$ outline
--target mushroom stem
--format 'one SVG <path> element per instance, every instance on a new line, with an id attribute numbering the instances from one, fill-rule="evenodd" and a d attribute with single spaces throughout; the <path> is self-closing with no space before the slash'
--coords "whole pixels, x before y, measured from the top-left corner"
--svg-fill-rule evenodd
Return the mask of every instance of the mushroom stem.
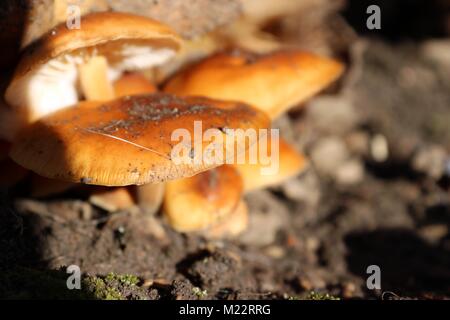
<path id="1" fill-rule="evenodd" d="M 89 202 L 94 205 L 108 212 L 114 212 L 120 210 L 125 210 L 130 208 L 134 206 L 135 204 L 132 193 L 130 191 L 130 187 L 119 187 L 115 188 L 107 187 L 97 187 L 92 189 L 92 193 L 89 198 Z"/>
<path id="2" fill-rule="evenodd" d="M 113 86 L 115 95 L 117 97 L 128 96 L 133 95 L 144 94 L 148 94 L 153 93 L 158 91 L 156 87 L 140 73 L 133 73 L 129 74 L 126 74 L 114 82 Z"/>
<path id="3" fill-rule="evenodd" d="M 137 186 L 136 191 L 136 195 L 138 204 L 144 213 L 148 215 L 152 215 L 156 213 L 161 206 L 164 197 L 165 187 L 165 183 L 157 183 L 153 184 L 148 184 Z"/>
<path id="4" fill-rule="evenodd" d="M 79 67 L 79 75 L 81 90 L 86 100 L 95 100 L 100 101 L 113 99 L 115 96 L 113 86 L 111 82 L 108 78 L 108 64 L 106 58 L 102 56 L 95 56 L 88 61 L 84 64 Z"/>

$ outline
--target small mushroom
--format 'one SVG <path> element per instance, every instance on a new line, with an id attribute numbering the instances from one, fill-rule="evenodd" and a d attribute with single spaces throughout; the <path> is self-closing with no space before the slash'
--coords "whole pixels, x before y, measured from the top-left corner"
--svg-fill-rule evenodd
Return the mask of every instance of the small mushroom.
<path id="1" fill-rule="evenodd" d="M 227 238 L 231 238 L 237 236 L 246 230 L 248 226 L 249 222 L 249 214 L 247 205 L 245 201 L 241 200 L 238 204 L 237 207 L 227 218 L 212 226 L 203 232 L 203 235 L 208 238 L 214 239 Z"/>
<path id="2" fill-rule="evenodd" d="M 145 78 L 143 74 L 137 73 L 130 73 L 124 75 L 113 83 L 113 89 L 116 97 L 120 97 L 124 96 L 144 94 L 154 93 L 158 91 L 155 85 Z"/>
<path id="3" fill-rule="evenodd" d="M 158 211 L 162 204 L 164 196 L 165 190 L 165 183 L 153 183 L 141 185 L 136 187 L 136 199 L 139 206 L 145 215 L 153 215 Z"/>
<path id="4" fill-rule="evenodd" d="M 208 232 L 208 229 L 220 225 L 220 228 L 227 228 L 220 223 L 226 222 L 238 208 L 241 210 L 241 200 L 243 189 L 242 179 L 237 171 L 232 166 L 224 165 L 191 177 L 167 182 L 164 203 L 164 213 L 170 225 L 176 230 L 182 232 L 193 232 L 204 231 Z M 216 230 L 211 233 L 223 233 Z"/>
<path id="5" fill-rule="evenodd" d="M 119 187 L 115 188 L 101 187 L 93 187 L 95 188 L 91 193 L 89 197 L 89 202 L 94 205 L 108 212 L 115 212 L 115 211 L 128 209 L 134 205 L 135 203 L 132 192 L 129 187 Z"/>
<path id="6" fill-rule="evenodd" d="M 303 102 L 324 88 L 339 77 L 343 71 L 343 65 L 334 60 L 299 51 L 280 51 L 263 55 L 259 55 L 240 50 L 234 50 L 216 54 L 181 72 L 172 78 L 165 87 L 163 91 L 179 95 L 194 95 L 205 96 L 217 99 L 236 101 L 241 101 L 256 107 L 266 112 L 273 119 L 280 115 L 291 107 Z"/>
<path id="7" fill-rule="evenodd" d="M 266 159 L 262 159 L 259 154 L 256 163 L 251 163 L 248 161 L 242 164 L 235 164 L 233 165 L 240 174 L 243 180 L 245 193 L 255 190 L 277 185 L 288 179 L 297 175 L 307 168 L 308 162 L 303 154 L 299 153 L 294 147 L 290 145 L 284 140 L 280 139 L 276 151 L 272 147 L 271 141 L 269 138 L 267 146 L 267 158 L 271 161 L 278 161 L 278 164 L 272 163 L 269 165 L 274 165 L 274 169 L 278 169 L 274 172 L 270 172 L 264 173 L 264 168 L 269 169 L 268 164 L 264 163 Z M 272 157 L 273 152 L 278 153 L 278 157 Z M 250 150 L 246 152 L 251 152 Z"/>
<path id="8" fill-rule="evenodd" d="M 149 95 L 127 96 L 103 103 L 90 101 L 82 102 L 75 106 L 69 107 L 42 118 L 21 131 L 12 146 L 10 157 L 21 165 L 45 177 L 88 184 L 111 186 L 120 186 L 136 184 L 156 183 L 171 179 L 183 178 L 220 165 L 230 156 L 228 152 L 242 152 L 256 142 L 256 137 L 239 144 L 237 135 L 230 137 L 219 128 L 260 130 L 269 128 L 269 120 L 265 114 L 245 104 L 212 100 L 207 98 L 190 97 L 182 98 L 167 94 L 158 93 Z M 173 141 L 172 134 L 177 130 L 181 130 L 190 137 L 194 137 L 187 149 L 195 152 L 198 142 L 205 151 L 211 142 L 197 139 L 196 129 L 201 128 L 200 136 L 210 129 L 217 130 L 226 141 L 224 157 L 215 161 L 203 161 L 203 153 L 192 157 L 190 152 L 182 162 L 172 158 L 174 146 L 180 145 L 181 141 Z M 203 125 L 199 128 L 195 127 L 197 121 Z"/>
<path id="9" fill-rule="evenodd" d="M 111 99 L 112 91 L 108 82 L 119 78 L 123 72 L 152 67 L 163 63 L 174 57 L 181 44 L 181 40 L 171 29 L 160 23 L 144 17 L 121 13 L 104 12 L 88 14 L 81 19 L 82 28 L 69 30 L 63 22 L 26 49 L 5 95 L 6 101 L 14 112 L 14 120 L 8 133 L 10 140 L 21 127 L 61 108 L 76 104 L 83 94 L 88 99 L 96 98 Z M 80 86 L 85 92 L 79 92 Z"/>

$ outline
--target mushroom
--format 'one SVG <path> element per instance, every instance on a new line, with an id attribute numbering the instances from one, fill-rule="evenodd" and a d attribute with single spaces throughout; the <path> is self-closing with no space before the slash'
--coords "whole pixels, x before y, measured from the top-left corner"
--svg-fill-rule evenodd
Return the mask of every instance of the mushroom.
<path id="1" fill-rule="evenodd" d="M 155 73 L 154 75 L 158 83 L 163 83 L 171 76 L 181 69 L 188 65 L 195 63 L 201 60 L 219 50 L 224 49 L 227 44 L 223 40 L 223 36 L 218 35 L 215 33 L 210 33 L 206 35 L 183 41 L 182 46 L 175 58 L 162 65 L 155 68 Z"/>
<path id="2" fill-rule="evenodd" d="M 123 187 L 112 188 L 104 187 L 94 187 L 94 188 L 89 197 L 89 202 L 94 205 L 108 212 L 114 212 L 120 210 L 125 210 L 131 208 L 135 203 L 132 192 L 129 188 Z"/>
<path id="3" fill-rule="evenodd" d="M 133 95 L 153 93 L 158 91 L 157 87 L 150 82 L 142 73 L 130 73 L 124 75 L 119 79 L 115 81 L 113 85 L 115 96 L 118 97 Z M 135 193 L 136 201 L 143 212 L 148 215 L 151 215 L 157 212 L 161 206 L 163 199 L 165 188 L 165 183 L 151 183 L 137 186 Z"/>
<path id="4" fill-rule="evenodd" d="M 114 91 L 116 97 L 153 93 L 158 91 L 157 87 L 150 82 L 142 73 L 130 73 L 124 75 L 119 79 L 115 81 L 113 85 Z M 142 211 L 147 215 L 151 215 L 157 212 L 161 206 L 164 194 L 164 183 L 152 183 L 138 186 L 135 190 L 135 197 L 138 204 Z"/>
<path id="5" fill-rule="evenodd" d="M 186 177 L 223 164 L 227 158 L 231 156 L 228 152 L 242 152 L 256 142 L 256 137 L 240 143 L 236 136 L 229 136 L 222 128 L 259 130 L 269 128 L 269 119 L 264 113 L 242 103 L 218 101 L 206 98 L 192 97 L 181 98 L 168 94 L 157 93 L 149 95 L 128 96 L 105 102 L 86 101 L 44 117 L 22 130 L 13 144 L 10 155 L 17 163 L 45 177 L 81 183 L 110 186 L 139 185 Z M 203 135 L 209 128 L 220 135 L 226 143 L 223 158 L 205 159 L 204 153 L 195 154 L 196 150 L 207 150 L 212 142 L 196 135 Z M 181 130 L 190 137 L 194 137 L 187 146 L 171 137 L 176 130 Z M 179 155 L 173 151 L 176 146 L 183 146 Z M 202 124 L 201 128 L 196 127 L 196 121 Z"/>
<path id="6" fill-rule="evenodd" d="M 307 167 L 308 162 L 303 154 L 299 153 L 294 147 L 290 145 L 284 140 L 280 138 L 276 149 L 272 148 L 272 144 L 271 139 L 268 140 L 266 157 L 272 161 L 278 161 L 277 165 L 277 170 L 274 172 L 268 172 L 265 174 L 263 170 L 267 165 L 262 157 L 258 156 L 255 163 L 246 162 L 241 164 L 232 164 L 240 174 L 243 180 L 245 192 L 249 192 L 254 190 L 277 185 L 286 180 L 297 175 Z M 278 156 L 273 157 L 273 153 L 277 153 Z M 251 150 L 246 151 L 251 153 Z M 269 165 L 274 165 L 273 163 Z"/>
<path id="7" fill-rule="evenodd" d="M 148 215 L 152 215 L 156 213 L 160 208 L 164 198 L 165 188 L 165 183 L 152 183 L 148 184 L 137 186 L 135 191 L 136 195 L 136 200 L 140 208 L 144 214 Z"/>
<path id="8" fill-rule="evenodd" d="M 164 201 L 164 213 L 170 225 L 176 230 L 182 232 L 206 231 L 217 226 L 227 229 L 222 223 L 227 221 L 238 209 L 243 211 L 241 200 L 243 189 L 242 179 L 237 171 L 232 166 L 224 165 L 191 177 L 166 182 L 166 191 Z M 222 233 L 224 232 L 217 229 L 211 233 Z M 242 212 L 236 212 L 238 218 L 242 216 Z"/>
<path id="9" fill-rule="evenodd" d="M 113 87 L 114 93 L 116 97 L 120 97 L 124 96 L 144 94 L 154 93 L 158 91 L 155 85 L 145 78 L 143 74 L 137 73 L 130 73 L 124 75 L 120 78 L 114 82 Z"/>
<path id="10" fill-rule="evenodd" d="M 264 111 L 273 119 L 289 109 L 288 108 L 299 104 L 314 95 L 340 76 L 343 71 L 343 65 L 334 60 L 299 51 L 280 51 L 264 55 L 259 55 L 240 50 L 235 50 L 216 54 L 181 72 L 172 78 L 165 87 L 163 91 L 179 95 L 190 95 L 205 96 L 217 99 L 239 101 L 252 105 Z"/>
<path id="11" fill-rule="evenodd" d="M 214 225 L 205 230 L 203 233 L 205 237 L 214 239 L 223 238 L 229 238 L 237 236 L 247 229 L 249 222 L 249 214 L 247 205 L 245 201 L 241 200 L 238 204 L 236 209 L 225 219 Z"/>
<path id="12" fill-rule="evenodd" d="M 6 91 L 5 98 L 13 112 L 13 121 L 9 129 L 8 136 L 11 140 L 18 130 L 25 125 L 34 121 L 45 115 L 70 105 L 75 105 L 83 94 L 88 99 L 96 99 L 108 100 L 112 98 L 113 91 L 109 83 L 118 78 L 123 72 L 154 67 L 167 61 L 175 55 L 181 44 L 181 40 L 171 29 L 160 23 L 144 17 L 121 13 L 103 12 L 89 14 L 81 18 L 81 29 L 68 29 L 65 24 L 60 24 L 26 49 L 10 83 Z M 79 92 L 79 87 L 85 91 Z"/>
<path id="13" fill-rule="evenodd" d="M 73 23 L 78 16 L 83 16 L 92 12 L 105 11 L 109 11 L 108 0 L 54 0 L 22 1 L 6 0 L 7 3 L 14 3 L 14 6 L 23 10 L 22 15 L 15 18 L 20 22 L 20 26 L 17 32 L 21 33 L 17 40 L 20 41 L 20 47 L 23 48 L 35 41 L 59 23 Z"/>

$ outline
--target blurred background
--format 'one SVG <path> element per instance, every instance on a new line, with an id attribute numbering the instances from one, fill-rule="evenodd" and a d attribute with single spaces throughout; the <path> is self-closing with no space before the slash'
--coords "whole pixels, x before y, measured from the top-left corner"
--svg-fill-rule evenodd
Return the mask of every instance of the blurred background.
<path id="1" fill-rule="evenodd" d="M 0 267 L 7 271 L 0 273 L 0 297 L 39 298 L 80 297 L 64 290 L 66 275 L 61 266 L 76 264 L 93 277 L 97 276 L 127 299 L 136 298 L 166 299 L 183 298 L 265 299 L 344 298 L 406 299 L 413 298 L 438 299 L 450 297 L 450 0 L 286 0 L 280 1 L 234 0 L 84 1 L 86 12 L 111 10 L 143 14 L 165 22 L 193 42 L 206 38 L 219 40 L 214 46 L 198 45 L 188 60 L 193 62 L 222 49 L 236 46 L 259 52 L 293 47 L 342 60 L 346 65 L 345 76 L 324 92 L 276 120 L 274 127 L 279 127 L 284 138 L 306 154 L 311 164 L 307 171 L 279 186 L 245 195 L 250 211 L 250 226 L 241 236 L 228 240 L 211 241 L 200 236 L 179 234 L 169 228 L 159 216 L 144 218 L 131 212 L 106 213 L 81 196 L 70 191 L 40 198 L 29 196 L 27 181 L 2 189 L 0 212 Z M 2 32 L 1 68 L 4 79 L 8 77 L 17 61 L 19 48 L 30 44 L 59 21 L 56 11 L 49 10 L 57 1 L 3 1 L 0 5 Z M 381 290 L 369 290 L 366 285 L 368 265 L 378 265 L 381 270 Z M 367 7 L 375 4 L 381 8 L 381 30 L 367 29 Z M 104 278 L 109 272 L 137 275 L 139 286 L 125 288 L 117 278 Z M 156 78 L 162 81 L 177 69 L 172 65 L 162 70 Z M 82 294 L 95 298 L 92 288 L 88 287 Z"/>

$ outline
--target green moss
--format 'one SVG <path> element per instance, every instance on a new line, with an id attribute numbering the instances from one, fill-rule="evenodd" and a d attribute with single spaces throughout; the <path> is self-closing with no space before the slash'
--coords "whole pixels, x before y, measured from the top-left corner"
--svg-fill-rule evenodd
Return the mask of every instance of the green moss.
<path id="1" fill-rule="evenodd" d="M 130 274 L 120 275 L 116 274 L 111 272 L 111 273 L 108 274 L 105 279 L 106 280 L 111 282 L 116 281 L 120 282 L 122 284 L 132 286 L 137 285 L 139 282 L 140 281 L 138 277 Z"/>
<path id="2" fill-rule="evenodd" d="M 193 289 L 192 287 L 192 292 L 198 297 L 201 299 L 202 298 L 206 297 L 208 293 L 207 290 L 202 290 L 198 287 L 194 287 Z"/>
<path id="3" fill-rule="evenodd" d="M 311 291 L 306 298 L 306 300 L 340 300 L 340 298 L 338 297 L 333 296 L 327 293 L 319 293 L 312 291 Z"/>
<path id="4" fill-rule="evenodd" d="M 89 290 L 93 295 L 95 299 L 108 300 L 142 299 L 145 298 L 141 289 L 137 286 L 140 281 L 138 277 L 129 274 L 121 275 L 113 273 L 109 273 L 104 277 L 88 277 L 84 279 L 84 283 Z"/>
<path id="5" fill-rule="evenodd" d="M 83 285 L 87 287 L 92 294 L 94 299 L 103 300 L 123 300 L 124 298 L 117 288 L 108 285 L 102 278 L 96 277 L 88 277 L 83 280 Z"/>

